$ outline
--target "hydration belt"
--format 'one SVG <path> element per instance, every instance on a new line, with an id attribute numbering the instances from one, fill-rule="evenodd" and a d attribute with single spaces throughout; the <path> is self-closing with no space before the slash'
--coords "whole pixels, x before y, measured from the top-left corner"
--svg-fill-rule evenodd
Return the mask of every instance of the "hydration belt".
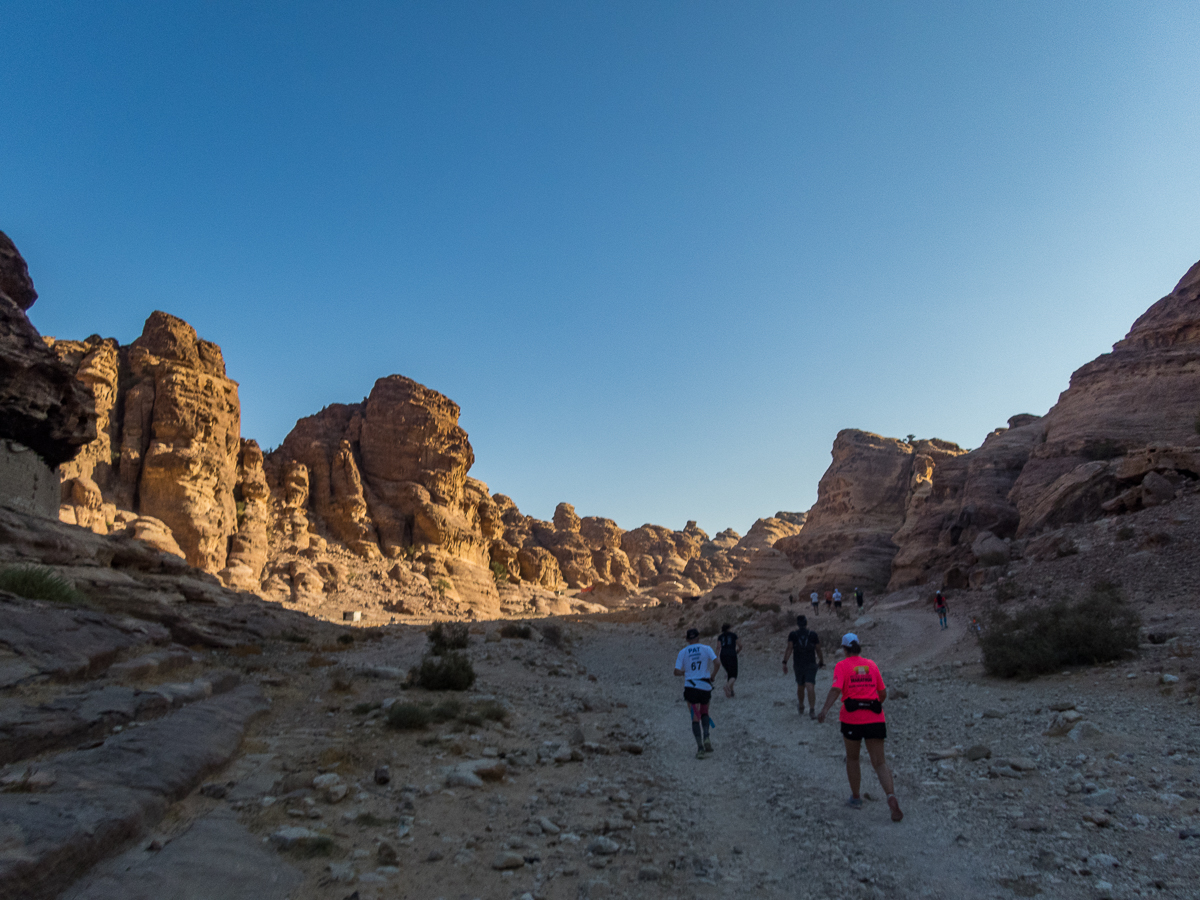
<path id="1" fill-rule="evenodd" d="M 849 712 L 854 712 L 862 710 L 868 710 L 876 714 L 882 714 L 882 702 L 877 699 L 869 701 L 852 698 L 847 698 L 844 702 L 844 708 Z"/>

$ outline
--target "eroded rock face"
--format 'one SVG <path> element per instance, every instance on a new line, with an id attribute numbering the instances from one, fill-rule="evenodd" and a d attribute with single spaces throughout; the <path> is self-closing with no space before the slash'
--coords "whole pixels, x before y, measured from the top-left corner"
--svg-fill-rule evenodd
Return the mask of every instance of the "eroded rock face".
<path id="1" fill-rule="evenodd" d="M 50 470 L 72 459 L 81 447 L 96 438 L 95 414 L 87 394 L 73 376 L 73 372 L 51 353 L 25 313 L 37 298 L 26 264 L 10 239 L 0 231 L 0 437 L 32 449 Z"/>
<path id="2" fill-rule="evenodd" d="M 1200 394 L 1200 263 L 1193 266 L 1170 294 L 1153 304 L 1134 324 L 1127 336 L 1107 352 L 1074 372 L 1068 388 L 1044 418 L 1045 439 L 1037 445 L 1012 490 L 1011 497 L 1020 515 L 1019 534 L 1028 534 L 1069 521 L 1078 521 L 1103 515 L 1103 505 L 1124 489 L 1114 478 L 1097 473 L 1095 463 L 1115 459 L 1150 445 L 1197 446 L 1197 398 Z M 1058 512 L 1047 501 L 1051 492 L 1067 507 Z"/>
<path id="3" fill-rule="evenodd" d="M 935 583 L 938 587 L 960 579 L 978 560 L 971 547 L 978 536 L 986 532 L 1001 540 L 1015 536 L 1020 515 L 1008 495 L 1045 430 L 1039 417 L 1020 414 L 1009 419 L 1008 427 L 990 432 L 981 447 L 962 455 L 945 458 L 929 469 L 929 477 L 914 485 L 902 527 L 891 537 L 899 549 L 893 560 L 888 590 L 897 590 L 914 584 Z"/>
<path id="4" fill-rule="evenodd" d="M 834 442 L 832 463 L 818 485 L 818 499 L 799 534 L 779 540 L 775 545 L 804 576 L 798 588 L 803 591 L 858 587 L 875 592 L 884 588 L 890 579 L 892 560 L 898 549 L 891 537 L 903 527 L 911 501 L 931 488 L 933 471 L 939 463 L 965 453 L 959 446 L 937 439 L 910 443 L 853 429 L 840 432 Z"/>
<path id="5" fill-rule="evenodd" d="M 226 377 L 222 351 L 213 343 L 200 339 L 190 324 L 158 310 L 147 319 L 141 336 L 126 348 L 95 335 L 83 341 L 47 339 L 46 343 L 74 376 L 75 384 L 89 395 L 98 417 L 95 438 L 63 470 L 62 518 L 103 534 L 126 527 L 138 515 L 162 522 L 168 532 L 158 544 L 176 543 L 191 564 L 212 574 L 226 569 L 230 538 L 239 531 L 235 491 L 239 484 L 240 408 L 236 383 Z M 261 522 L 252 516 L 250 524 L 256 528 Z M 244 534 L 243 544 L 253 540 Z"/>
<path id="6" fill-rule="evenodd" d="M 415 557 L 416 569 L 443 593 L 456 597 L 463 586 L 462 600 L 476 612 L 494 612 L 499 600 L 490 566 L 489 544 L 501 537 L 501 514 L 484 485 L 466 474 L 475 459 L 465 431 L 458 425 L 459 409 L 451 400 L 401 375 L 378 379 L 368 398 L 360 404 L 337 404 L 299 421 L 272 458 L 273 467 L 302 466 L 307 476 L 310 509 L 317 529 L 325 528 L 331 537 L 366 559 Z M 504 564 L 514 561 L 510 553 Z"/>

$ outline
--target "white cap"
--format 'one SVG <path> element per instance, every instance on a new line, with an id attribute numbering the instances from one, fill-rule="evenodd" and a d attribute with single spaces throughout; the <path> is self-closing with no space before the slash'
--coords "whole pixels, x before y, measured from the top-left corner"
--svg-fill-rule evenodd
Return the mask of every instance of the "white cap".
<path id="1" fill-rule="evenodd" d="M 848 647 L 855 643 L 859 642 L 857 635 L 853 633 L 848 633 L 843 636 L 841 643 L 842 647 Z"/>

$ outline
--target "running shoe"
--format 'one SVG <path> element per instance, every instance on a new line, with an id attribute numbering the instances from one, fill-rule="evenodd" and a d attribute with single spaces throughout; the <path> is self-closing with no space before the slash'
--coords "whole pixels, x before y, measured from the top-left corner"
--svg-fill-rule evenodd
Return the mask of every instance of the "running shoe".
<path id="1" fill-rule="evenodd" d="M 700 760 L 706 758 L 706 752 L 702 749 L 698 749 L 696 755 L 696 759 Z"/>
<path id="2" fill-rule="evenodd" d="M 853 809 L 861 809 L 863 806 L 863 799 L 855 797 L 851 797 L 847 800 L 845 805 Z"/>
<path id="3" fill-rule="evenodd" d="M 706 753 L 710 753 L 713 752 L 713 746 L 710 739 L 706 738 L 703 743 L 703 748 Z"/>

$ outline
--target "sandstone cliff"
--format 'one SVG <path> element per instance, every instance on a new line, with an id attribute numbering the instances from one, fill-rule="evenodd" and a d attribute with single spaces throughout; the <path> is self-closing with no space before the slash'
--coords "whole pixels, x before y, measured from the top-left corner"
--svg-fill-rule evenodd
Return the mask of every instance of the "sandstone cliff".
<path id="1" fill-rule="evenodd" d="M 1145 474 L 1121 469 L 1119 458 L 1148 447 L 1200 447 L 1200 287 L 1200 265 L 1196 263 L 1169 294 L 1154 304 L 1136 321 L 1127 336 L 1106 353 L 1076 371 L 1056 404 L 1044 418 L 1044 439 L 1035 447 L 1010 495 L 1020 515 L 1019 535 L 1104 514 L 1104 504 L 1130 489 L 1139 487 Z M 1137 490 L 1125 498 L 1124 507 L 1137 507 L 1143 500 Z M 1151 504 L 1164 495 L 1162 490 L 1145 492 Z M 1179 473 L 1178 469 L 1166 467 L 1161 471 Z M 1178 484 L 1178 473 L 1167 476 Z"/>
<path id="2" fill-rule="evenodd" d="M 51 516 L 57 504 L 55 467 L 73 457 L 80 448 L 96 437 L 95 415 L 88 397 L 68 366 L 63 365 L 47 348 L 25 313 L 38 298 L 25 262 L 10 239 L 0 231 L 0 504 Z"/>
<path id="3" fill-rule="evenodd" d="M 207 572 L 235 572 L 238 587 L 256 585 L 262 563 L 244 549 L 263 538 L 251 536 L 266 520 L 258 509 L 239 517 L 237 493 L 245 480 L 237 383 L 227 378 L 220 348 L 200 338 L 189 324 L 164 312 L 154 312 L 147 320 L 141 336 L 127 347 L 95 335 L 83 341 L 45 339 L 59 360 L 74 374 L 75 382 L 90 398 L 97 415 L 96 437 L 62 468 L 62 519 L 102 534 L 126 530 L 152 541 L 162 549 L 182 553 L 189 563 Z M 231 538 L 239 546 L 235 568 L 228 568 Z M 242 523 L 249 530 L 238 534 Z"/>
<path id="4" fill-rule="evenodd" d="M 909 510 L 929 492 L 935 467 L 966 452 L 954 444 L 939 440 L 923 440 L 910 443 L 853 429 L 840 432 L 833 445 L 833 461 L 818 484 L 818 499 L 799 534 L 779 540 L 775 545 L 803 575 L 797 585 L 800 591 L 861 588 L 877 592 L 887 586 L 897 548 L 891 537 L 902 528 Z"/>

